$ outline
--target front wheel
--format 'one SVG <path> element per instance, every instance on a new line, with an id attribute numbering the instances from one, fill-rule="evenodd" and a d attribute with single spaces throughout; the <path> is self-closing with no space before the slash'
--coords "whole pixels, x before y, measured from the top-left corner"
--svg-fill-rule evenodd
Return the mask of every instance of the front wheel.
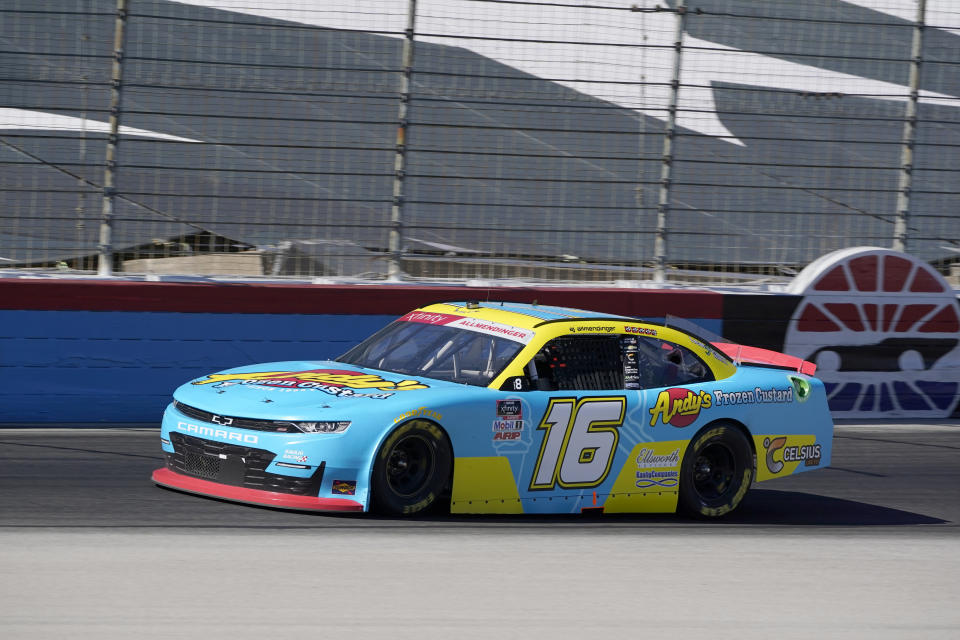
<path id="1" fill-rule="evenodd" d="M 739 505 L 751 485 L 754 475 L 754 456 L 746 436 L 735 426 L 727 424 L 717 424 L 706 428 L 693 439 L 684 456 L 680 474 L 679 509 L 685 513 L 699 517 L 718 517 L 729 513 Z"/>
<path id="2" fill-rule="evenodd" d="M 372 498 L 374 510 L 382 513 L 410 515 L 425 511 L 435 504 L 448 485 L 452 467 L 452 450 L 446 434 L 435 424 L 423 421 L 411 421 L 394 430 L 386 439 L 377 454 L 374 465 L 372 481 Z"/>

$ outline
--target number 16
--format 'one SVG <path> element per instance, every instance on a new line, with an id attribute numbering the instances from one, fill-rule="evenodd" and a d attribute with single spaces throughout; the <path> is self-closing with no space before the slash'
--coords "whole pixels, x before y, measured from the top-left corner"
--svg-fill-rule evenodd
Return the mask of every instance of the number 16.
<path id="1" fill-rule="evenodd" d="M 552 489 L 557 484 L 564 488 L 588 488 L 600 485 L 609 473 L 619 438 L 618 429 L 623 423 L 626 402 L 624 397 L 590 397 L 577 400 L 573 398 L 552 399 L 541 422 L 536 429 L 546 431 L 530 484 L 530 490 Z"/>

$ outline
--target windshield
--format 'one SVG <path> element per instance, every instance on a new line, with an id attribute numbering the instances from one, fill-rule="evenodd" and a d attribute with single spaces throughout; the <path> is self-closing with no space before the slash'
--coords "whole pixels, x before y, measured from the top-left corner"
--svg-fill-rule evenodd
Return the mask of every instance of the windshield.
<path id="1" fill-rule="evenodd" d="M 487 386 L 525 345 L 522 343 L 478 332 L 448 326 L 402 321 L 397 321 L 386 327 L 338 358 L 338 362 L 409 375 L 426 377 L 479 386 Z"/>

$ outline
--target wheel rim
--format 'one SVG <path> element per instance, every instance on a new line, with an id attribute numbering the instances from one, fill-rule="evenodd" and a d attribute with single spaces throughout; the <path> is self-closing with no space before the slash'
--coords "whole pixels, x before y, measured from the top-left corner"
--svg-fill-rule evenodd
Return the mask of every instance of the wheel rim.
<path id="1" fill-rule="evenodd" d="M 729 447 L 721 443 L 711 443 L 698 453 L 694 465 L 693 484 L 696 491 L 700 497 L 707 501 L 716 500 L 722 498 L 730 491 L 734 484 L 736 466 L 734 453 Z"/>
<path id="2" fill-rule="evenodd" d="M 431 477 L 435 463 L 435 457 L 433 449 L 428 441 L 419 435 L 411 435 L 403 438 L 396 443 L 391 450 L 386 463 L 386 477 L 388 485 L 393 492 L 400 496 L 410 496 L 415 494 L 425 486 Z"/>

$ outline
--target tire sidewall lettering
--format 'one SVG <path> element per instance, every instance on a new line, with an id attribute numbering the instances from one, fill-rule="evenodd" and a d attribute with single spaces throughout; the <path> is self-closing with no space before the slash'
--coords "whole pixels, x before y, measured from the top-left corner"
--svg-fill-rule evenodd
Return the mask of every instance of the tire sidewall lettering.
<path id="1" fill-rule="evenodd" d="M 722 516 L 736 509 L 743 499 L 751 486 L 754 475 L 755 455 L 747 437 L 738 426 L 722 424 L 708 427 L 694 438 L 681 466 L 681 503 L 678 508 L 693 515 L 712 518 Z M 698 456 L 715 441 L 727 448 L 733 457 L 734 477 L 738 479 L 736 489 L 730 495 L 727 491 L 715 501 L 703 497 L 693 485 L 694 479 L 694 469 Z"/>
<path id="2" fill-rule="evenodd" d="M 430 422 L 413 420 L 399 426 L 392 431 L 383 442 L 376 455 L 376 463 L 372 471 L 371 486 L 374 490 L 372 497 L 376 510 L 397 515 L 411 515 L 422 512 L 431 507 L 437 500 L 446 484 L 453 462 L 452 447 L 442 428 Z M 396 445 L 408 436 L 416 437 L 424 441 L 431 453 L 431 468 L 421 487 L 409 496 L 398 495 L 391 487 L 385 476 L 387 463 Z"/>

